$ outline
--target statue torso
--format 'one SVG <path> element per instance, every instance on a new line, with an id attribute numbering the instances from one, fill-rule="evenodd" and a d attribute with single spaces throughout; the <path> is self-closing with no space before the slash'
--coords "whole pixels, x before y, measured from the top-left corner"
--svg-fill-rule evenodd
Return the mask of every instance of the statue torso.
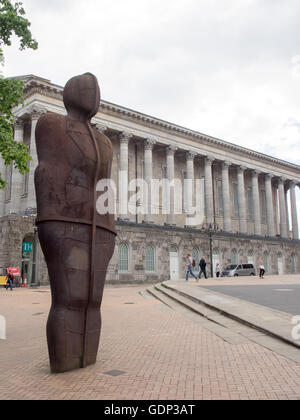
<path id="1" fill-rule="evenodd" d="M 35 180 L 37 192 L 38 223 L 45 220 L 61 220 L 92 224 L 96 203 L 100 193 L 95 194 L 96 184 L 102 179 L 110 179 L 113 154 L 112 144 L 106 136 L 93 129 L 93 133 L 99 153 L 97 153 L 93 138 L 86 123 L 66 117 L 59 116 L 54 114 L 46 114 L 38 123 L 36 136 L 37 140 L 37 151 L 40 163 L 35 174 Z M 100 215 L 96 213 L 96 225 L 109 230 L 115 233 L 114 224 L 114 215 Z M 57 135 L 52 135 L 50 127 L 57 130 Z M 49 144 L 51 148 L 50 153 L 45 153 Z"/>

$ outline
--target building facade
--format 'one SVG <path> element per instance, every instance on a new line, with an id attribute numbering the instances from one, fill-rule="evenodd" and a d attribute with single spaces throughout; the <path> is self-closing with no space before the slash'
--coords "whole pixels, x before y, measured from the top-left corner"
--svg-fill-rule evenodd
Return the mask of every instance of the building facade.
<path id="1" fill-rule="evenodd" d="M 222 266 L 232 263 L 253 263 L 257 268 L 260 258 L 264 258 L 268 274 L 285 274 L 300 273 L 300 249 L 296 197 L 296 188 L 300 186 L 300 167 L 296 165 L 172 124 L 102 100 L 99 112 L 92 121 L 97 130 L 103 132 L 111 139 L 114 149 L 114 158 L 112 168 L 113 197 L 111 201 L 116 218 L 116 225 L 118 233 L 115 252 L 108 270 L 107 281 L 111 283 L 141 283 L 183 278 L 187 253 L 191 253 L 197 262 L 204 255 L 208 263 L 208 271 L 214 275 L 214 268 L 217 262 Z M 34 172 L 37 165 L 35 130 L 38 119 L 43 113 L 50 112 L 65 115 L 62 97 L 63 88 L 37 76 L 20 77 L 25 83 L 25 104 L 15 109 L 14 139 L 29 146 L 32 159 L 30 163 L 30 173 L 23 175 L 1 163 L 0 171 L 5 177 L 7 184 L 6 189 L 0 192 L 0 215 L 2 254 L 0 258 L 0 269 L 13 266 L 19 266 L 31 284 L 48 284 L 47 270 L 38 241 L 35 225 L 36 202 L 34 184 Z"/>

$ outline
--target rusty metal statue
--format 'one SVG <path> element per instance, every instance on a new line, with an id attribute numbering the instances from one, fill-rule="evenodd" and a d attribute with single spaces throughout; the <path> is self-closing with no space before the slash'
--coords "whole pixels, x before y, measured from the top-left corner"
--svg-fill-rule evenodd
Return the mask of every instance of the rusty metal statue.
<path id="1" fill-rule="evenodd" d="M 65 106 L 68 113 L 66 117 L 50 113 L 41 117 L 36 127 L 36 142 L 39 165 L 35 173 L 35 182 L 37 201 L 37 222 L 39 238 L 48 268 L 52 295 L 52 304 L 47 325 L 47 337 L 51 370 L 54 374 L 88 366 L 96 362 L 101 328 L 101 315 L 100 310 L 107 268 L 115 248 L 115 239 L 114 214 L 99 215 L 96 210 L 96 201 L 100 194 L 96 192 L 96 185 L 100 179 L 110 179 L 113 151 L 111 142 L 105 135 L 96 131 L 91 125 L 91 118 L 97 113 L 100 103 L 100 91 L 96 77 L 89 73 L 70 79 L 65 87 L 63 97 Z"/>

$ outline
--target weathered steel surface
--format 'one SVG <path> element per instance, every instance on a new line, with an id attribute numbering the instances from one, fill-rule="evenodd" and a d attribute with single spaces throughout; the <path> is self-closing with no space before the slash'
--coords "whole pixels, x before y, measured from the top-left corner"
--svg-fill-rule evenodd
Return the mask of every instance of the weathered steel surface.
<path id="1" fill-rule="evenodd" d="M 64 103 L 68 113 L 66 117 L 49 113 L 41 117 L 37 124 L 36 141 L 39 164 L 35 174 L 35 182 L 37 201 L 37 222 L 40 242 L 48 267 L 52 296 L 52 304 L 47 325 L 47 336 L 51 370 L 56 373 L 84 367 L 96 362 L 101 328 L 101 315 L 100 310 L 107 267 L 114 251 L 115 239 L 114 215 L 99 215 L 96 210 L 96 202 L 100 194 L 95 190 L 99 179 L 110 179 L 113 150 L 110 140 L 103 134 L 92 128 L 90 119 L 97 113 L 100 102 L 100 92 L 97 80 L 91 73 L 72 78 L 66 85 L 64 91 Z"/>

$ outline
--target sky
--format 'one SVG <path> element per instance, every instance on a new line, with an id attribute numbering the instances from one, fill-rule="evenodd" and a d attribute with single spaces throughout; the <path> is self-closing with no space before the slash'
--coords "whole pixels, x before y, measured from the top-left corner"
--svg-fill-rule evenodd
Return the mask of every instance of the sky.
<path id="1" fill-rule="evenodd" d="M 88 71 L 94 73 L 99 81 L 103 99 L 147 114 L 293 163 L 300 164 L 300 0 L 84 0 L 23 0 L 26 16 L 30 21 L 32 34 L 39 43 L 38 51 L 19 51 L 17 39 L 12 47 L 5 48 L 5 62 L 4 75 L 9 76 L 35 74 L 62 86 L 73 76 Z M 300 208 L 300 192 L 297 196 Z"/>

